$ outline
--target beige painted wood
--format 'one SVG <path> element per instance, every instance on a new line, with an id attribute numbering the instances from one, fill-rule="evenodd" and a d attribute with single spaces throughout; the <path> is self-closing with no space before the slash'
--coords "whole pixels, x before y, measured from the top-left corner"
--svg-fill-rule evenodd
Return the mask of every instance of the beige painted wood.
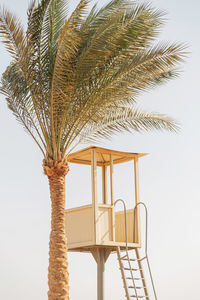
<path id="1" fill-rule="evenodd" d="M 67 156 L 68 162 L 82 164 L 86 164 L 90 165 L 92 164 L 91 155 L 91 151 L 95 150 L 96 154 L 97 158 L 96 157 L 97 165 L 100 166 L 104 166 L 102 165 L 108 166 L 110 163 L 110 155 L 114 156 L 113 157 L 113 164 L 115 164 L 132 160 L 139 157 L 146 155 L 145 153 L 133 153 L 117 151 L 114 150 L 97 147 L 92 146 L 76 152 L 72 153 Z"/>
<path id="2" fill-rule="evenodd" d="M 111 219 L 112 225 L 112 240 L 115 241 L 115 220 L 114 203 L 114 173 L 113 160 L 113 156 L 111 153 L 110 158 L 110 188 L 111 198 L 112 214 L 112 221 Z"/>
<path id="3" fill-rule="evenodd" d="M 97 244 L 101 244 L 105 242 L 112 241 L 112 207 L 109 206 L 109 207 L 98 206 L 97 214 L 96 227 L 96 240 Z"/>
<path id="4" fill-rule="evenodd" d="M 97 172 L 96 155 L 96 151 L 92 149 L 91 152 L 91 162 L 92 160 L 91 170 L 92 188 L 92 197 L 93 215 L 93 222 L 92 222 L 94 229 L 94 242 L 96 245 L 97 241 L 96 227 L 97 215 Z"/>
<path id="5" fill-rule="evenodd" d="M 104 166 L 102 168 L 102 200 L 103 204 L 107 204 L 108 203 L 107 194 L 107 168 L 108 167 Z"/>
<path id="6" fill-rule="evenodd" d="M 67 233 L 66 231 L 68 247 L 72 247 L 78 244 L 87 243 L 93 243 L 94 231 L 94 226 L 91 226 L 93 218 L 93 209 L 91 204 L 90 206 L 86 206 L 81 208 L 67 210 L 65 220 Z"/>
<path id="7" fill-rule="evenodd" d="M 68 160 L 70 163 L 82 164 L 87 165 L 91 165 L 92 164 L 90 160 L 86 160 L 74 158 L 72 158 Z"/>
<path id="8" fill-rule="evenodd" d="M 81 210 L 80 211 L 84 210 L 88 208 L 91 208 L 92 206 L 92 204 L 87 204 L 89 205 L 80 206 L 68 209 L 65 211 L 68 213 L 75 211 Z"/>
<path id="9" fill-rule="evenodd" d="M 126 162 L 128 162 L 134 159 L 135 158 L 125 157 L 119 157 L 121 158 L 113 159 L 113 164 L 118 164 Z M 110 162 L 105 162 L 104 164 L 105 166 L 109 166 L 110 164 Z"/>
<path id="10" fill-rule="evenodd" d="M 107 242 L 112 242 L 112 207 L 109 205 L 101 205 L 97 204 L 96 211 L 96 218 L 94 223 L 94 209 L 93 205 L 89 205 L 72 209 L 66 210 L 66 226 L 67 230 L 66 234 L 68 238 L 68 248 L 70 248 L 91 245 L 91 243 L 94 245 L 100 245 Z M 94 240 L 94 236 L 96 237 Z"/>
<path id="11" fill-rule="evenodd" d="M 110 155 L 110 185 L 111 201 L 111 205 L 115 204 L 114 203 L 114 189 L 113 174 L 114 171 L 113 166 L 113 157 L 114 156 Z"/>
<path id="12" fill-rule="evenodd" d="M 104 242 L 100 244 L 96 244 L 96 245 L 92 242 L 85 242 L 73 244 L 67 245 L 68 247 L 68 251 L 73 252 L 86 252 L 86 253 L 90 252 L 94 249 L 99 248 L 97 247 L 105 248 L 108 250 L 112 251 L 110 252 L 116 251 L 116 247 L 118 247 L 118 246 L 125 250 L 125 246 L 124 242 L 111 242 L 107 241 L 109 242 Z M 128 249 L 133 249 L 141 247 L 142 246 L 136 243 L 128 243 Z"/>
<path id="13" fill-rule="evenodd" d="M 122 246 L 125 241 L 124 220 L 124 216 L 123 212 L 116 212 L 116 241 L 113 240 L 112 225 L 112 207 L 109 205 L 97 204 L 97 210 L 96 223 L 95 221 L 96 228 L 93 225 L 93 206 L 91 205 L 66 210 L 66 226 L 67 230 L 66 234 L 68 239 L 68 250 L 84 247 L 94 247 L 102 245 L 110 247 L 111 246 Z M 134 248 L 136 246 L 133 242 L 133 210 L 127 210 L 128 238 L 129 246 Z M 94 240 L 94 231 L 96 230 L 96 240 Z"/>
<path id="14" fill-rule="evenodd" d="M 101 147 L 91 146 L 86 148 L 85 148 L 81 150 L 75 152 L 68 155 L 69 159 L 70 157 L 74 157 L 78 155 L 82 155 L 82 154 L 86 155 L 85 153 L 92 150 L 95 150 L 99 152 L 108 154 L 108 153 L 113 155 L 116 154 L 116 155 L 121 154 L 126 155 L 131 157 L 135 157 L 135 155 L 140 157 L 148 154 L 144 153 L 135 153 L 119 151 L 110 149 L 103 148 Z"/>
<path id="15" fill-rule="evenodd" d="M 115 230 L 116 242 L 124 242 L 125 244 L 125 222 L 124 211 L 120 211 L 115 213 Z M 129 209 L 131 210 L 127 210 L 127 216 L 126 214 L 127 224 L 127 233 L 128 243 L 133 243 L 133 227 L 134 217 L 134 213 L 133 209 Z"/>
<path id="16" fill-rule="evenodd" d="M 89 243 L 79 243 L 72 245 L 68 248 L 68 251 L 73 252 L 86 252 L 86 253 L 90 252 L 94 249 L 99 248 L 97 247 L 104 248 L 105 248 L 111 252 L 116 252 L 116 247 L 120 246 L 122 250 L 125 250 L 126 248 L 124 242 L 107 242 L 100 244 L 95 245 L 91 242 L 92 243 L 88 242 Z M 129 250 L 132 249 L 138 248 L 142 247 L 139 244 L 135 243 L 128 243 L 128 245 L 127 245 Z"/>
<path id="17" fill-rule="evenodd" d="M 134 161 L 134 171 L 135 189 L 135 205 L 136 205 L 140 202 L 139 191 L 139 172 L 138 159 L 137 157 Z M 140 210 L 139 205 L 136 209 L 135 218 L 135 241 L 140 244 L 141 242 L 141 233 Z"/>
<path id="18" fill-rule="evenodd" d="M 90 251 L 96 262 L 97 264 L 99 261 L 99 251 L 101 248 L 102 247 L 98 247 L 94 248 L 94 249 Z M 104 261 L 106 262 L 108 258 L 111 253 L 111 251 L 108 247 L 108 249 L 104 249 Z"/>
<path id="19" fill-rule="evenodd" d="M 67 251 L 74 252 L 83 252 L 88 253 L 92 251 L 94 249 L 98 248 L 98 247 L 102 248 L 106 248 L 106 249 L 111 251 L 112 252 L 116 252 L 116 247 L 121 247 L 122 250 L 126 250 L 126 248 L 125 244 L 121 242 L 122 243 L 116 242 L 106 242 L 99 245 L 95 245 L 92 243 L 87 243 L 89 244 L 83 243 L 77 244 L 73 247 L 68 248 Z M 141 248 L 141 245 L 134 243 L 128 243 L 128 245 L 127 245 L 129 250 L 137 248 Z"/>
<path id="20" fill-rule="evenodd" d="M 137 205 L 139 201 L 139 185 L 138 162 L 138 158 L 146 154 L 129 153 L 94 147 L 90 147 L 72 154 L 70 159 L 71 163 L 75 158 L 76 162 L 91 164 L 91 178 L 92 200 L 91 205 L 73 208 L 66 211 L 66 223 L 68 242 L 68 249 L 74 251 L 91 251 L 97 247 L 102 247 L 106 248 L 110 251 L 114 251 L 117 246 L 123 247 L 125 242 L 125 235 L 124 216 L 123 211 L 114 213 L 114 184 L 113 180 L 114 168 L 114 164 L 128 160 L 134 160 L 135 201 Z M 136 223 L 135 244 L 133 238 L 133 209 L 127 211 L 128 239 L 128 247 L 131 248 L 140 247 L 141 236 L 140 229 L 139 207 L 137 210 L 135 221 Z M 97 169 L 98 163 L 102 168 L 102 204 L 98 203 L 97 198 Z M 108 205 L 107 184 L 110 184 L 110 193 L 111 203 Z M 110 183 L 107 183 L 107 165 L 110 165 Z"/>

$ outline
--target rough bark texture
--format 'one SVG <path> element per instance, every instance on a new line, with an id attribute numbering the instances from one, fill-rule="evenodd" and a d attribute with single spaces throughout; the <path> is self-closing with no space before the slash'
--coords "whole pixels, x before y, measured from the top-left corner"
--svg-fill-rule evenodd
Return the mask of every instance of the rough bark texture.
<path id="1" fill-rule="evenodd" d="M 50 191 L 52 209 L 51 220 L 51 228 L 49 248 L 49 257 L 48 280 L 49 287 L 48 296 L 48 300 L 69 300 L 69 281 L 68 270 L 67 249 L 65 231 L 65 175 L 69 172 L 68 164 L 63 162 L 58 165 L 51 167 L 51 168 L 44 166 L 44 170 L 49 179 Z"/>

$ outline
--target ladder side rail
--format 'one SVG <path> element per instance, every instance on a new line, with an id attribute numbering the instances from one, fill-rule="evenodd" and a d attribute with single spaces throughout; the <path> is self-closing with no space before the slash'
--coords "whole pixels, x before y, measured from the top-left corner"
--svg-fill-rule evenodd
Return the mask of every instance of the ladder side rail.
<path id="1" fill-rule="evenodd" d="M 143 287 L 146 298 L 147 299 L 149 299 L 149 295 L 146 282 L 143 270 L 142 265 L 140 258 L 138 249 L 135 249 L 135 251 L 138 263 L 140 275 L 141 277 Z"/>
<path id="2" fill-rule="evenodd" d="M 136 210 L 138 206 L 142 205 L 145 209 L 145 214 L 146 218 L 145 225 L 145 256 L 140 260 L 144 260 L 142 259 L 146 258 L 148 246 L 148 213 L 146 205 L 142 202 L 140 202 L 136 204 L 134 208 L 134 212 L 133 216 L 135 220 L 136 214 Z M 135 224 L 133 221 L 134 226 L 133 231 L 133 238 L 135 238 Z M 134 241 L 135 243 L 135 240 Z"/>
<path id="3" fill-rule="evenodd" d="M 127 300 L 130 300 L 130 297 L 128 287 L 126 278 L 123 266 L 121 259 L 120 252 L 120 247 L 117 247 L 117 254 L 120 267 L 121 272 L 124 285 L 124 287 L 126 295 Z"/>
<path id="4" fill-rule="evenodd" d="M 135 291 L 136 299 L 138 300 L 138 295 L 135 282 L 133 275 L 133 273 L 130 260 L 128 250 L 128 246 L 127 229 L 127 221 L 126 214 L 127 216 L 126 210 L 126 206 L 124 200 L 120 199 L 117 199 L 114 203 L 114 208 L 118 202 L 121 202 L 123 204 L 124 210 L 125 226 L 125 236 L 126 254 L 129 267 L 132 280 L 134 289 Z M 121 255 L 120 257 L 120 262 L 121 260 Z"/>
<path id="5" fill-rule="evenodd" d="M 135 214 L 137 206 L 142 205 L 145 209 L 146 220 L 145 233 L 145 255 L 141 260 L 140 258 L 138 262 L 141 263 L 142 260 L 146 259 L 149 272 L 150 276 L 151 282 L 153 289 L 155 299 L 157 300 L 157 296 L 154 283 L 152 274 L 148 257 L 148 212 L 147 207 L 144 202 L 139 202 L 139 203 L 135 205 L 134 212 L 134 217 L 135 219 Z M 138 259 L 139 257 L 139 253 L 140 252 L 136 251 L 136 254 L 138 254 Z M 134 227 L 133 234 L 135 234 L 135 224 Z"/>
<path id="6" fill-rule="evenodd" d="M 146 258 L 148 267 L 151 280 L 152 285 L 155 298 L 157 300 L 157 296 L 154 283 L 152 274 L 149 261 L 148 256 L 148 254 Z"/>

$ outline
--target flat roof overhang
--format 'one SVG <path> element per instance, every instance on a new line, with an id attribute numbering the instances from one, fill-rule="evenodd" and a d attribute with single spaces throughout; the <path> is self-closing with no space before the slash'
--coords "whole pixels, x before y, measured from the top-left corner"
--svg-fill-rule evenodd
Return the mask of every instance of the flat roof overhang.
<path id="1" fill-rule="evenodd" d="M 91 152 L 95 150 L 96 154 L 97 166 L 106 166 L 110 165 L 111 161 L 111 155 L 113 160 L 113 164 L 117 164 L 130 161 L 139 158 L 149 154 L 145 153 L 137 153 L 123 152 L 104 148 L 92 146 L 86 148 L 70 154 L 67 156 L 68 162 L 73 163 L 89 165 L 91 165 Z"/>

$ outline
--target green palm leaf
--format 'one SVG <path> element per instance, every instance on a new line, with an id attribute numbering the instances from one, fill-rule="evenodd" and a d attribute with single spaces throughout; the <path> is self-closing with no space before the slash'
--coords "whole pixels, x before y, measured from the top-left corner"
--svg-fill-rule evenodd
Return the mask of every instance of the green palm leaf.
<path id="1" fill-rule="evenodd" d="M 101 143 L 100 142 L 105 139 L 111 139 L 114 134 L 126 131 L 130 132 L 134 131 L 139 132 L 144 131 L 148 131 L 153 129 L 160 130 L 178 131 L 179 127 L 175 121 L 171 118 L 165 115 L 156 113 L 151 113 L 139 110 L 137 108 L 125 107 L 110 107 L 107 112 L 105 110 L 90 119 L 90 123 L 86 126 L 84 128 L 80 128 L 80 133 L 76 136 L 74 136 L 73 145 L 70 152 L 79 144 L 84 142 L 88 143 L 89 142 Z"/>
<path id="2" fill-rule="evenodd" d="M 33 105 L 29 91 L 28 87 L 20 69 L 16 63 L 12 63 L 7 69 L 5 73 L 4 73 L 2 77 L 1 82 L 0 92 L 6 96 L 6 100 L 9 108 L 13 113 L 19 123 L 23 125 L 26 131 L 32 136 L 42 152 L 44 154 L 42 147 L 46 147 L 44 140 L 43 140 L 38 121 L 35 115 Z"/>
<path id="3" fill-rule="evenodd" d="M 153 8 L 147 3 L 141 4 L 137 2 L 126 0 L 113 0 L 99 10 L 95 4 L 87 16 L 88 0 L 81 0 L 70 17 L 66 17 L 66 0 L 42 0 L 31 2 L 28 12 L 28 25 L 26 34 L 17 18 L 4 9 L 0 11 L 0 33 L 5 44 L 15 61 L 15 65 L 11 64 L 3 76 L 1 84 L 1 91 L 6 95 L 7 103 L 17 118 L 36 139 L 42 151 L 55 161 L 60 154 L 64 155 L 72 147 L 83 140 L 95 139 L 106 138 L 119 131 L 129 130 L 163 129 L 174 130 L 176 126 L 171 119 L 161 115 L 144 113 L 135 109 L 138 96 L 141 92 L 161 84 L 178 75 L 177 66 L 183 61 L 185 48 L 182 44 L 161 44 L 155 45 L 155 40 L 163 23 L 163 12 Z M 15 70 L 11 76 L 7 74 L 11 74 L 11 70 Z"/>

